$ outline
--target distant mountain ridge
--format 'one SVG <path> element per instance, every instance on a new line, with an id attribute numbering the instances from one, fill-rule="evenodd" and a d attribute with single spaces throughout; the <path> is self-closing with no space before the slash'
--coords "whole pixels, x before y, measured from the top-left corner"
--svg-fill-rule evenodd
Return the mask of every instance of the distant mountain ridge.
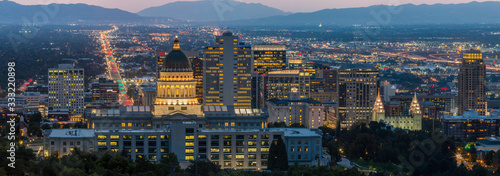
<path id="1" fill-rule="evenodd" d="M 423 5 L 406 4 L 398 6 L 377 5 L 368 7 L 356 8 L 332 9 L 326 9 L 314 12 L 306 13 L 296 13 L 284 16 L 276 16 L 252 20 L 240 21 L 239 24 L 253 24 L 257 23 L 261 24 L 304 25 L 349 25 L 358 24 L 365 25 L 369 24 L 373 26 L 379 25 L 412 24 L 467 24 L 490 23 L 500 23 L 500 2 L 493 1 L 483 2 L 477 2 L 457 4 L 445 4 Z"/>
<path id="2" fill-rule="evenodd" d="M 77 22 L 88 21 L 96 22 L 101 21 L 120 21 L 139 20 L 144 19 L 138 15 L 118 9 L 110 9 L 92 5 L 82 4 L 60 4 L 38 5 L 23 5 L 10 1 L 0 1 L 0 22 L 7 23 L 24 23 L 28 22 L 33 23 L 43 23 L 47 22 L 52 23 Z"/>
<path id="3" fill-rule="evenodd" d="M 291 14 L 278 9 L 263 5 L 259 3 L 247 3 L 230 0 L 202 0 L 200 1 L 179 1 L 173 2 L 160 6 L 147 8 L 137 13 L 142 16 L 149 17 L 170 17 L 175 19 L 195 21 L 233 21 L 249 19 L 263 18 L 273 16 Z"/>

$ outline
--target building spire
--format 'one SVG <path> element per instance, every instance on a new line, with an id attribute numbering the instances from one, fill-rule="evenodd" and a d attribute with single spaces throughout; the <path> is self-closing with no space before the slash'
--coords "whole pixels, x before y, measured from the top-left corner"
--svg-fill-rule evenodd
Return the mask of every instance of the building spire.
<path id="1" fill-rule="evenodd" d="M 378 95 L 375 102 L 373 111 L 377 113 L 385 113 L 385 111 L 383 103 L 381 99 L 380 92 L 381 91 L 378 91 Z"/>
<path id="2" fill-rule="evenodd" d="M 417 114 L 421 114 L 421 111 L 419 103 L 415 92 L 414 97 L 411 103 L 410 108 L 410 113 Z"/>
<path id="3" fill-rule="evenodd" d="M 181 50 L 180 46 L 179 42 L 180 43 L 178 39 L 178 36 L 175 36 L 174 44 L 173 49 L 174 50 Z"/>

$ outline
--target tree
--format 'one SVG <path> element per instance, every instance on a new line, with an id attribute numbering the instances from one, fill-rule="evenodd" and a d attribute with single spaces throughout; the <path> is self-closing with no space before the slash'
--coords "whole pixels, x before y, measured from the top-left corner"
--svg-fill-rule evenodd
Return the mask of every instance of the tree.
<path id="1" fill-rule="evenodd" d="M 166 157 L 162 157 L 159 164 L 159 167 L 157 167 L 157 175 L 168 175 L 171 173 L 175 173 L 176 169 L 180 169 L 179 164 L 177 156 L 176 157 L 175 153 L 168 153 Z"/>
<path id="2" fill-rule="evenodd" d="M 207 161 L 198 160 L 196 161 L 190 161 L 191 165 L 185 170 L 187 171 L 191 174 L 197 174 L 203 176 L 208 176 L 217 174 L 221 171 L 220 166 L 220 165 L 212 163 L 213 162 Z"/>
<path id="3" fill-rule="evenodd" d="M 351 156 L 354 158 L 358 158 L 360 157 L 364 159 L 369 160 L 373 159 L 374 155 L 375 155 L 377 150 L 377 146 L 378 146 L 375 140 L 375 136 L 369 134 L 363 133 L 359 133 L 361 134 L 358 134 L 354 142 L 351 152 Z"/>
<path id="4" fill-rule="evenodd" d="M 51 125 L 47 124 L 43 124 L 41 127 L 41 129 L 46 130 L 46 129 L 50 129 L 53 127 Z"/>
<path id="5" fill-rule="evenodd" d="M 282 139 L 283 138 L 278 138 L 278 140 L 273 142 L 271 145 L 269 153 L 268 166 L 267 168 L 270 170 L 278 169 L 284 171 L 288 169 L 288 163 L 287 152 L 285 144 Z"/>
<path id="6" fill-rule="evenodd" d="M 28 133 L 30 136 L 34 136 L 41 137 L 42 135 L 42 130 L 40 126 L 36 123 L 30 123 L 30 124 L 28 128 Z"/>
<path id="7" fill-rule="evenodd" d="M 326 146 L 328 150 L 328 153 L 331 157 L 331 161 L 332 163 L 330 164 L 334 165 L 338 162 L 341 161 L 341 156 L 338 145 L 333 143 L 334 142 L 331 142 L 326 145 Z"/>
<path id="8" fill-rule="evenodd" d="M 494 156 L 496 154 L 492 151 L 490 151 L 486 153 L 483 160 L 485 161 L 483 162 L 487 165 L 492 165 Z"/>

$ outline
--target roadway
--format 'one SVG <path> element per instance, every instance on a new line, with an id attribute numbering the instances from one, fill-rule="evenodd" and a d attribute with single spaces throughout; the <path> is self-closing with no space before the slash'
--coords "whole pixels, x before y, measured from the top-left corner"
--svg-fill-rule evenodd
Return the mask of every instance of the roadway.
<path id="1" fill-rule="evenodd" d="M 120 105 L 129 106 L 133 105 L 130 99 L 127 95 L 127 91 L 126 82 L 124 82 L 120 74 L 118 64 L 116 63 L 116 59 L 113 55 L 113 50 L 110 45 L 109 39 L 111 34 L 117 31 L 119 29 L 115 26 L 114 25 L 112 30 L 109 30 L 100 32 L 100 36 L 99 40 L 101 44 L 102 48 L 102 51 L 105 57 L 107 66 L 107 72 L 108 78 L 117 82 L 119 86 L 120 100 Z"/>

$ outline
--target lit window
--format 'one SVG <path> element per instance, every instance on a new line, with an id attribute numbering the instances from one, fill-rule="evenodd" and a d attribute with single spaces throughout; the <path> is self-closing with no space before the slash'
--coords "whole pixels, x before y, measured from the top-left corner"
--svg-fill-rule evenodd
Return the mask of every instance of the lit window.
<path id="1" fill-rule="evenodd" d="M 190 140 L 194 139 L 194 135 L 189 135 L 185 136 L 185 139 Z"/>
<path id="2" fill-rule="evenodd" d="M 98 139 L 106 139 L 106 136 L 104 135 L 100 135 L 99 134 Z"/>

